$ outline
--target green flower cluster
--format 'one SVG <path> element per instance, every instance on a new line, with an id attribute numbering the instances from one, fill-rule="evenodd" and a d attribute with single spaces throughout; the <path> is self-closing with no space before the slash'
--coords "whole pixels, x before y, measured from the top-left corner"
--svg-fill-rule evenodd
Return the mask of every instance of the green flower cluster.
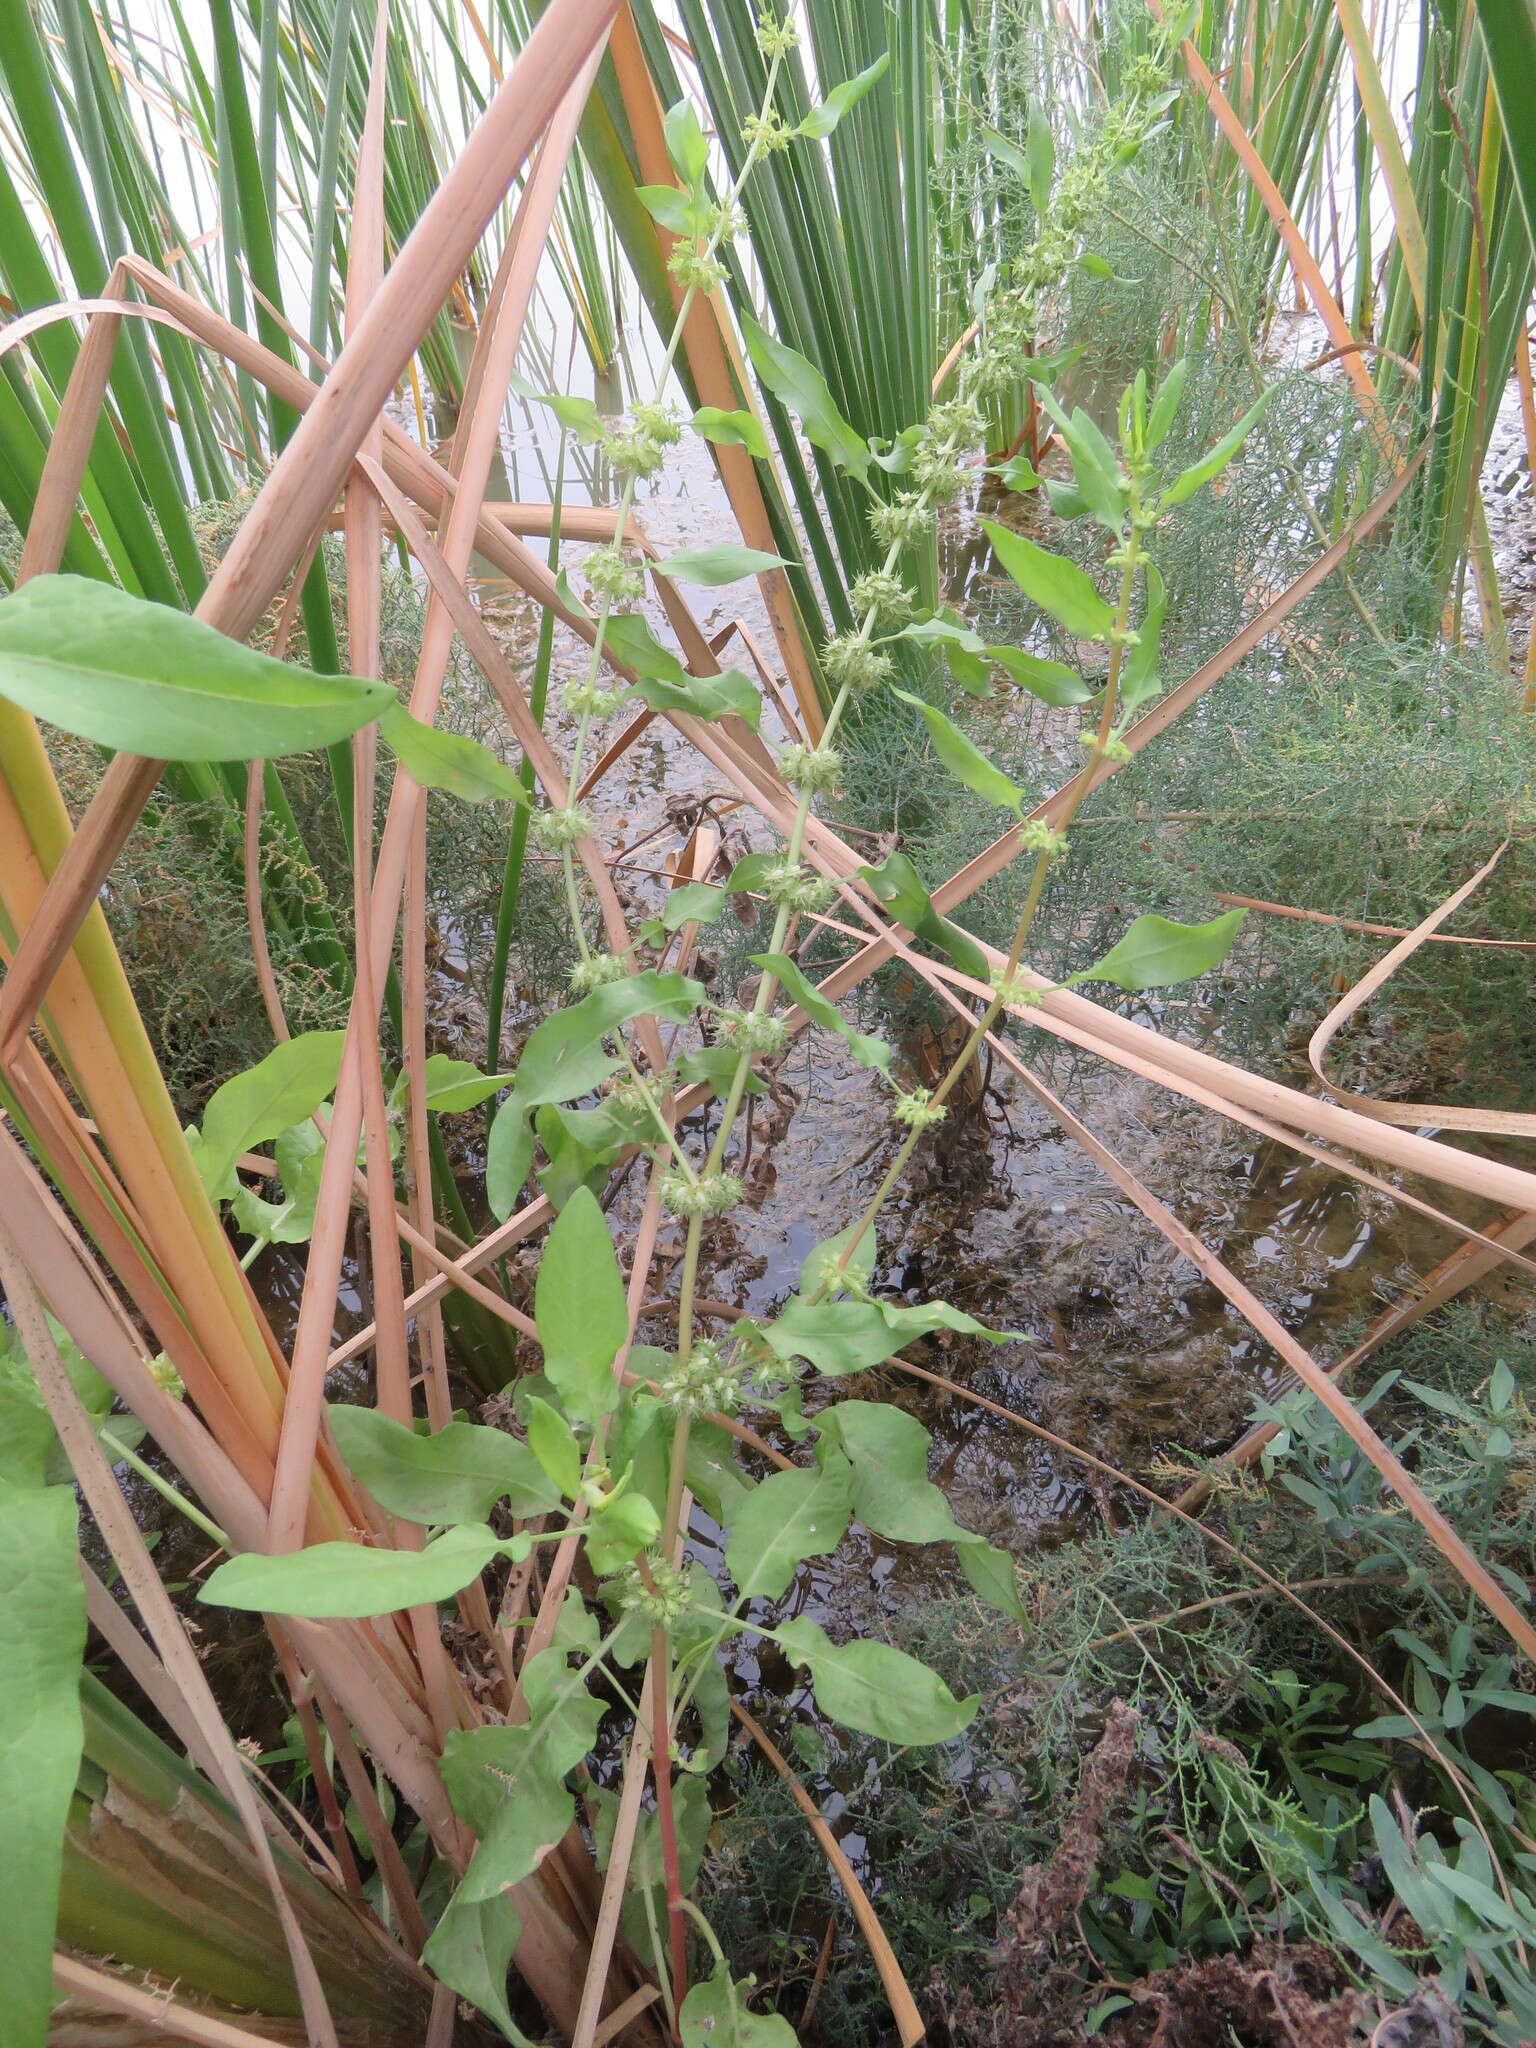
<path id="1" fill-rule="evenodd" d="M 1043 1001 L 1043 992 L 1028 984 L 1020 974 L 1009 975 L 998 969 L 991 977 L 990 984 L 993 995 L 1008 1009 L 1040 1007 Z"/>
<path id="2" fill-rule="evenodd" d="M 605 687 L 589 680 L 567 684 L 563 693 L 564 708 L 574 717 L 588 717 L 605 718 L 614 714 L 620 707 L 629 693 L 625 686 Z"/>
<path id="3" fill-rule="evenodd" d="M 905 624 L 913 615 L 917 594 L 897 576 L 881 571 L 869 571 L 855 579 L 849 588 L 849 601 L 856 615 L 874 613 L 874 625 L 877 630 L 890 630 Z"/>
<path id="4" fill-rule="evenodd" d="M 724 1214 L 739 1204 L 743 1197 L 743 1184 L 738 1176 L 722 1171 L 695 1177 L 674 1170 L 663 1176 L 661 1187 L 663 1205 L 669 1213 L 693 1220 Z"/>
<path id="5" fill-rule="evenodd" d="M 603 439 L 604 449 L 615 470 L 622 474 L 639 477 L 652 475 L 665 465 L 665 450 L 680 439 L 681 427 L 669 408 L 656 404 L 639 404 L 633 408 L 628 429 L 608 432 Z"/>
<path id="6" fill-rule="evenodd" d="M 832 637 L 824 643 L 821 652 L 821 663 L 828 680 L 836 691 L 846 689 L 855 694 L 862 694 L 889 680 L 895 668 L 889 656 L 871 647 L 857 634 L 849 633 Z"/>
<path id="7" fill-rule="evenodd" d="M 1022 851 L 1055 857 L 1066 846 L 1066 835 L 1053 829 L 1042 820 L 1028 819 L 1018 828 L 1018 843 Z"/>
<path id="8" fill-rule="evenodd" d="M 789 1028 L 781 1018 L 755 1010 L 731 1013 L 725 1020 L 725 1029 L 733 1044 L 742 1052 L 750 1056 L 770 1058 L 780 1056 L 786 1049 L 790 1040 Z"/>
<path id="9" fill-rule="evenodd" d="M 930 504 L 952 503 L 965 488 L 970 476 L 957 458 L 974 448 L 984 439 L 984 422 L 973 400 L 967 396 L 934 405 L 925 421 L 923 435 L 914 453 L 910 475 Z"/>
<path id="10" fill-rule="evenodd" d="M 1133 60 L 1125 72 L 1123 96 L 1108 107 L 1097 132 L 1058 177 L 1032 243 L 1014 262 L 1010 291 L 995 297 L 986 310 L 984 345 L 973 360 L 970 389 L 979 396 L 1000 392 L 1027 372 L 1027 360 L 1050 298 L 1081 254 L 1082 237 L 1102 205 L 1115 170 L 1137 154 L 1157 118 L 1151 100 L 1167 86 L 1166 52 L 1162 60 L 1148 55 Z"/>
<path id="11" fill-rule="evenodd" d="M 639 1615 L 655 1627 L 672 1628 L 685 1617 L 691 1604 L 692 1594 L 689 1571 L 675 1567 L 655 1549 L 645 1554 L 644 1577 L 638 1562 L 627 1567 L 615 1582 L 618 1606 L 623 1613 Z"/>
<path id="12" fill-rule="evenodd" d="M 742 122 L 741 135 L 743 143 L 749 150 L 765 155 L 788 149 L 794 138 L 794 133 L 777 110 L 770 108 L 764 115 L 748 115 Z"/>
<path id="13" fill-rule="evenodd" d="M 185 1399 L 186 1389 L 182 1377 L 165 1352 L 161 1351 L 148 1361 L 149 1374 L 159 1388 L 173 1399 L 179 1401 Z"/>
<path id="14" fill-rule="evenodd" d="M 667 1067 L 655 1073 L 643 1075 L 624 1069 L 612 1075 L 605 1085 L 604 1092 L 618 1109 L 631 1113 L 650 1108 L 658 1098 L 671 1092 L 676 1086 L 677 1077 L 674 1069 Z"/>
<path id="15" fill-rule="evenodd" d="M 783 59 L 797 47 L 800 39 L 798 30 L 791 20 L 777 18 L 770 7 L 765 7 L 758 16 L 755 27 L 755 39 L 759 50 L 768 60 Z"/>
<path id="16" fill-rule="evenodd" d="M 798 861 L 786 857 L 764 869 L 760 885 L 767 900 L 775 906 L 797 912 L 818 913 L 829 907 L 836 893 L 834 884 Z"/>
<path id="17" fill-rule="evenodd" d="M 682 291 L 694 291 L 707 296 L 726 276 L 725 267 L 708 251 L 680 241 L 674 248 L 668 260 L 668 267 Z"/>
<path id="18" fill-rule="evenodd" d="M 942 1120 L 947 1113 L 945 1107 L 932 1101 L 932 1090 L 920 1087 L 911 1091 L 898 1093 L 890 1111 L 894 1120 L 915 1131 L 926 1129 Z"/>
<path id="19" fill-rule="evenodd" d="M 644 585 L 642 571 L 615 545 L 604 545 L 594 550 L 587 558 L 583 566 L 588 581 L 593 591 L 613 604 L 635 603 L 643 595 Z"/>
<path id="20" fill-rule="evenodd" d="M 578 960 L 570 970 L 569 985 L 575 996 L 582 997 L 602 986 L 625 978 L 633 971 L 629 962 L 612 954 L 597 954 Z"/>
<path id="21" fill-rule="evenodd" d="M 876 540 L 888 548 L 915 546 L 925 537 L 930 524 L 930 515 L 927 507 L 915 492 L 902 492 L 891 503 L 876 504 L 868 514 L 870 528 Z"/>
<path id="22" fill-rule="evenodd" d="M 843 764 L 842 756 L 834 748 L 795 743 L 784 748 L 778 758 L 778 764 L 786 782 L 793 787 L 813 793 L 830 793 L 840 788 Z"/>
<path id="23" fill-rule="evenodd" d="M 532 812 L 530 823 L 534 835 L 543 844 L 557 849 L 567 847 L 596 831 L 596 822 L 591 814 L 575 804 Z"/>
<path id="24" fill-rule="evenodd" d="M 726 1359 L 725 1347 L 715 1339 L 697 1339 L 686 1361 L 677 1361 L 657 1383 L 656 1392 L 661 1402 L 676 1414 L 693 1418 L 713 1414 L 734 1414 L 740 1398 L 740 1374 Z"/>
<path id="25" fill-rule="evenodd" d="M 1113 734 L 1100 746 L 1097 731 L 1090 729 L 1079 732 L 1078 741 L 1085 749 L 1099 751 L 1105 759 L 1121 762 L 1128 762 L 1133 758 L 1130 748 L 1122 738 Z"/>

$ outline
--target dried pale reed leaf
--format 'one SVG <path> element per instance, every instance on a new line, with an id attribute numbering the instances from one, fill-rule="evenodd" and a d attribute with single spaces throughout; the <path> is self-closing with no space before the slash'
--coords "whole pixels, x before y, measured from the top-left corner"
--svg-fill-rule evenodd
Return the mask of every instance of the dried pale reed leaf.
<path id="1" fill-rule="evenodd" d="M 1315 310 L 1342 355 L 1345 368 L 1368 416 L 1380 417 L 1380 405 L 1372 378 L 1354 347 L 1354 335 L 1322 275 L 1322 270 L 1253 141 L 1193 42 L 1187 39 L 1180 46 L 1185 65 L 1253 185 L 1284 244 L 1292 266 Z M 1164 19 L 1163 0 L 1147 0 L 1158 20 Z"/>
<path id="2" fill-rule="evenodd" d="M 926 2028 L 877 1914 L 843 1850 L 789 1764 L 759 1724 L 732 1697 L 731 1710 L 786 1785 L 843 1888 L 855 1918 L 877 1968 L 903 2048 L 916 2048 Z"/>
<path id="3" fill-rule="evenodd" d="M 59 2017 L 67 2021 L 76 2002 L 82 2014 L 108 2013 L 128 2022 L 134 2039 L 167 2037 L 197 2044 L 197 2048 L 271 2048 L 271 2035 L 257 2033 L 101 1969 L 61 1951 L 55 1955 L 53 1973 L 55 1986 L 70 2001 Z"/>
<path id="4" fill-rule="evenodd" d="M 1419 1130 L 1427 1126 L 1523 1137 L 1536 1136 L 1536 1114 L 1504 1111 L 1486 1111 L 1456 1106 L 1382 1100 L 1347 1091 L 1327 1076 L 1324 1063 L 1327 1049 L 1339 1031 L 1470 896 L 1497 865 L 1509 845 L 1507 841 L 1463 886 L 1437 906 L 1420 924 L 1402 938 L 1320 1021 L 1308 1041 L 1308 1060 L 1320 1084 L 1348 1106 L 1373 1120 Z"/>

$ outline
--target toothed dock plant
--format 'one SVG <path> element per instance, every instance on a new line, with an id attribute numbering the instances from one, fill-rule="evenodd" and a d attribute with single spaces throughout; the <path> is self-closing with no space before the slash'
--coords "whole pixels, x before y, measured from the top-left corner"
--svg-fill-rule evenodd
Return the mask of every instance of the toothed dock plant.
<path id="1" fill-rule="evenodd" d="M 751 104 L 725 94 L 730 183 L 713 190 L 696 113 L 680 102 L 660 123 L 674 180 L 639 202 L 673 240 L 661 375 L 623 423 L 553 391 L 562 427 L 602 446 L 624 479 L 605 531 L 591 514 L 590 607 L 484 505 L 518 332 L 562 174 L 610 26 L 635 84 L 628 19 L 596 0 L 553 0 L 419 237 L 383 272 L 385 84 L 399 43 L 381 45 L 361 132 L 338 370 L 315 382 L 142 261 L 125 278 L 303 418 L 193 621 L 151 610 L 100 579 L 72 586 L 54 574 L 77 534 L 82 422 L 95 386 L 63 417 L 18 596 L 0 605 L 0 1266 L 47 1420 L 25 1484 L 7 1470 L 7 1571 L 31 1563 L 22 1647 L 41 1734 L 4 1789 L 25 1798 L 29 2010 L 46 2007 L 50 1886 L 79 1767 L 73 1721 L 86 1613 L 177 1734 L 218 1775 L 267 1886 L 310 2039 L 327 2042 L 347 2018 L 295 1928 L 282 1874 L 229 1731 L 124 1502 L 117 1471 L 156 1472 L 166 1504 L 193 1530 L 207 1608 L 264 1613 L 292 1709 L 295 1795 L 312 1791 L 324 1836 L 299 1852 L 350 1898 L 383 1974 L 431 1976 L 430 2040 L 463 1997 L 516 2043 L 540 2005 L 577 2048 L 631 2028 L 637 2038 L 781 2043 L 690 1898 L 709 1826 L 709 1777 L 737 1719 L 777 1768 L 773 1743 L 732 1696 L 726 1656 L 739 1638 L 777 1646 L 830 1722 L 889 1744 L 963 1735 L 979 1710 L 916 1659 L 782 1605 L 806 1560 L 831 1556 L 853 1522 L 893 1543 L 936 1544 L 1002 1616 L 1023 1613 L 1010 1555 L 964 1526 L 930 1477 L 924 1427 L 892 1402 L 839 1396 L 838 1384 L 940 1331 L 991 1344 L 989 1328 L 943 1301 L 895 1299 L 877 1263 L 879 1214 L 984 1040 L 1031 1082 L 1010 1032 L 1073 1031 L 1088 1047 L 1225 1111 L 1364 1151 L 1536 1213 L 1536 1185 L 1517 1169 L 1254 1079 L 1033 971 L 1036 911 L 1089 792 L 1145 741 L 1169 594 L 1157 569 L 1158 524 L 1239 455 L 1251 414 L 1203 455 L 1169 460 L 1183 368 L 1127 391 L 1109 433 L 1059 399 L 1022 347 L 1040 298 L 993 293 L 991 318 L 935 399 L 918 324 L 901 407 L 852 421 L 783 320 L 748 319 L 730 246 L 766 181 L 825 191 L 869 143 L 899 61 L 902 208 L 924 204 L 921 11 L 816 9 L 810 101 L 779 11 L 750 31 Z M 197 1129 L 183 1134 L 93 903 L 167 756 L 197 765 L 348 746 L 358 799 L 353 863 L 357 993 L 346 1033 L 298 1034 L 215 1092 Z M 742 351 L 794 446 L 802 432 L 838 502 L 848 586 L 825 655 L 831 698 L 774 757 L 754 685 L 712 660 L 682 590 L 775 576 L 782 552 L 730 541 L 649 562 L 631 537 L 639 480 L 663 475 L 683 429 L 671 383 L 702 328 L 733 342 L 727 300 L 735 286 Z M 513 1072 L 426 1053 L 425 792 L 535 815 L 578 954 L 570 1000 L 527 1035 Z M 709 1236 L 747 1198 L 743 1107 L 807 1019 L 868 1070 L 897 1130 L 888 1170 L 844 1231 L 809 1250 L 796 1290 L 772 1317 L 725 1314 L 703 1295 Z M 1090 654 L 1073 664 L 990 642 L 934 599 L 916 563 L 987 440 L 983 401 L 1031 375 L 1073 470 L 1052 509 L 1092 524 L 1087 569 L 998 522 L 986 529 L 1000 575 Z M 609 862 L 596 724 L 634 692 L 770 823 L 777 844 L 744 854 L 720 885 L 690 878 L 632 931 Z M 975 874 L 931 891 L 901 847 L 861 869 L 828 817 L 858 717 L 901 721 L 1002 831 L 992 872 L 1026 860 L 1006 952 L 944 916 Z M 476 261 L 482 235 L 537 141 L 466 383 L 466 420 L 439 460 L 381 415 L 411 355 Z M 1387 1476 L 1442 1556 L 1524 1650 L 1536 1641 L 1510 1593 L 1433 1516 L 1410 1477 L 1267 1310 L 1058 1104 L 1056 1109 L 1105 1169 L 1227 1294 Z M 320 676 L 238 647 L 343 497 L 355 679 Z M 467 570 L 477 550 L 587 642 L 563 758 L 470 597 Z M 944 698 L 999 677 L 1059 711 L 1082 708 L 1084 760 L 1054 800 L 1025 817 L 1023 795 Z M 959 1058 L 927 1086 L 834 1000 L 895 951 L 962 1008 Z M 500 1099 L 484 1153 L 495 1223 L 475 1245 L 444 1240 L 424 1205 L 425 1119 Z M 526 1369 L 508 1391 L 502 1427 L 458 1414 L 436 1319 L 445 1294 L 467 1295 L 510 1330 Z M 1145 916 L 1076 980 L 1154 988 L 1220 966 L 1241 913 L 1190 926 Z M 408 709 L 372 673 L 385 516 L 432 591 Z M 542 796 L 499 759 L 435 727 L 449 642 L 457 633 L 493 691 Z M 735 896 L 771 912 L 752 989 L 727 992 L 689 971 L 697 931 Z M 284 1358 L 229 1241 L 310 1245 L 292 1358 Z M 29 713 L 119 751 L 73 837 Z M 65 1449 L 150 1645 L 107 1588 L 80 1578 L 73 1488 L 57 1480 L 48 1427 Z M 846 1857 L 836 1867 L 880 1964 L 903 2048 L 922 2019 Z M 356 1195 L 369 1223 L 371 1319 L 345 1338 L 335 1328 Z M 744 381 L 740 405 L 696 404 L 688 425 L 764 460 L 768 442 Z M 1039 207 L 1059 262 L 1080 247 L 1088 158 Z M 242 216 L 273 206 L 274 97 L 265 99 L 242 172 Z M 1156 119 L 1164 86 L 1143 66 L 1105 128 L 1128 148 Z M 807 928 L 841 926 L 861 953 L 819 988 L 808 979 Z M 477 1276 L 543 1232 L 531 1293 L 507 1299 Z M 377 1028 L 403 915 L 401 1071 Z M 603 1198 L 637 1165 L 632 1255 L 621 1265 Z M 333 1398 L 333 1376 L 371 1353 L 373 1405 Z M 396 757 L 376 847 L 368 798 L 381 738 Z M 122 302 L 94 316 L 81 359 L 102 373 Z M 259 18 L 262 82 L 285 75 L 273 10 Z M 864 288 L 891 219 L 854 221 Z M 635 607 L 652 572 L 680 652 Z M 174 1480 L 113 1410 L 119 1394 L 177 1469 Z M 724 1543 L 695 1543 L 697 1501 Z"/>
<path id="2" fill-rule="evenodd" d="M 671 1073 L 643 1071 L 620 1034 L 638 1019 L 685 1021 L 707 1003 L 700 983 L 655 969 L 615 974 L 582 938 L 585 993 L 533 1032 L 491 1137 L 498 1208 L 510 1211 L 533 1158 L 534 1118 L 614 1078 L 608 1157 L 628 1143 L 652 1153 L 653 1209 L 683 1225 L 675 1346 L 665 1355 L 631 1344 L 626 1292 L 603 1215 L 588 1186 L 567 1188 L 540 1261 L 533 1308 L 544 1374 L 519 1402 L 531 1460 L 515 1486 L 521 1513 L 541 1516 L 537 1531 L 504 1536 L 484 1515 L 508 1484 L 490 1473 L 513 1454 L 493 1432 L 470 1430 L 461 1454 L 486 1460 L 487 1486 L 474 1498 L 449 1497 L 444 1466 L 434 1488 L 425 1442 L 393 1424 L 370 1425 L 362 1474 L 374 1499 L 437 1530 L 411 1560 L 380 1561 L 376 1591 L 341 1552 L 321 1546 L 282 1560 L 237 1559 L 212 1577 L 207 1599 L 315 1615 L 446 1593 L 474 1583 L 494 1559 L 547 1551 L 546 1590 L 520 1680 L 527 1719 L 448 1737 L 444 1767 L 457 1809 L 481 1841 L 427 1958 L 451 1968 L 452 1932 L 477 1905 L 524 1878 L 578 1810 L 563 1777 L 591 1743 L 598 1703 L 586 1687 L 599 1666 L 646 1707 L 652 1764 L 660 1840 L 659 1897 L 642 1887 L 663 1996 L 686 2030 L 714 1983 L 689 1986 L 687 1856 L 694 1777 L 720 1755 L 726 1705 L 719 1651 L 741 1633 L 773 1642 L 808 1671 L 821 1711 L 852 1729 L 906 1743 L 957 1735 L 976 1710 L 903 1653 L 867 1639 L 837 1646 L 814 1621 L 768 1619 L 801 1561 L 833 1550 L 853 1518 L 897 1541 L 948 1542 L 973 1586 L 1008 1615 L 1020 1612 L 1007 1556 L 958 1525 L 926 1475 L 927 1432 L 910 1417 L 872 1401 L 840 1400 L 818 1415 L 816 1461 L 753 1481 L 733 1457 L 728 1432 L 738 1411 L 775 1410 L 799 1434 L 801 1362 L 831 1379 L 876 1364 L 909 1337 L 941 1327 L 996 1341 L 998 1335 L 945 1303 L 889 1304 L 873 1291 L 872 1224 L 972 1055 L 1005 1010 L 1037 999 L 1023 956 L 1049 868 L 1100 763 L 1113 758 L 1127 720 L 1156 692 L 1156 646 L 1165 598 L 1146 545 L 1162 513 L 1216 475 L 1241 447 L 1247 419 L 1201 464 L 1165 479 L 1155 464 L 1181 393 L 1177 370 L 1155 395 L 1142 379 L 1124 398 L 1116 450 L 1079 415 L 1060 415 L 1079 489 L 1110 537 L 1111 601 L 1078 568 L 999 527 L 991 530 L 1000 561 L 1032 601 L 1108 651 L 1107 683 L 1067 693 L 1095 706 L 1086 762 L 1050 827 L 1022 819 L 1018 831 L 1034 858 L 1011 949 L 957 1062 L 931 1091 L 899 1088 L 886 1044 L 853 1031 L 810 987 L 789 951 L 796 922 L 826 906 L 833 885 L 807 855 L 814 799 L 847 709 L 859 693 L 891 687 L 888 648 L 931 627 L 896 580 L 896 537 L 838 654 L 839 685 L 820 740 L 789 757 L 800 789 L 781 854 L 748 856 L 729 885 L 761 890 L 774 912 L 751 1007 L 728 1016 L 723 1061 L 699 1068 L 720 1100 L 715 1135 L 698 1160 L 666 1130 Z M 741 1323 L 725 1338 L 699 1332 L 698 1285 L 705 1230 L 744 1196 L 730 1153 L 756 1064 L 782 1050 L 781 990 L 844 1036 L 857 1060 L 890 1078 L 892 1115 L 905 1134 L 872 1200 L 850 1229 L 808 1257 L 799 1292 L 771 1324 Z M 1143 918 L 1089 975 L 1139 987 L 1205 970 L 1220 960 L 1242 919 L 1231 914 L 1199 928 Z M 911 504 L 927 519 L 951 496 L 983 431 L 966 379 L 913 435 Z M 896 692 L 922 713 L 942 763 L 984 800 L 1019 811 L 1019 792 L 938 707 Z M 725 1526 L 729 1597 L 689 1557 L 688 1498 L 693 1495 Z M 937 642 L 1031 684 L 1029 660 L 1012 649 L 968 648 L 966 630 L 941 617 Z M 574 850 L 592 821 L 554 809 L 574 926 L 584 917 Z M 591 685 L 604 651 L 641 645 L 608 599 L 592 623 Z M 570 1561 L 580 1545 L 599 1583 L 594 1612 L 571 1590 Z M 928 926 L 968 972 L 980 954 L 963 932 L 936 919 Z M 358 1426 L 340 1409 L 333 1418 L 351 1457 L 361 1448 Z M 634 1757 L 618 1812 L 640 1791 Z M 588 737 L 578 718 L 571 785 Z"/>

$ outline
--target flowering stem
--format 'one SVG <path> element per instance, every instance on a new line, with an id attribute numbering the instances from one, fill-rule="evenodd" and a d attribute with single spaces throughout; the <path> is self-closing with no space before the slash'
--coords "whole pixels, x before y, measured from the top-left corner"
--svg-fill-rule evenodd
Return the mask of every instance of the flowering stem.
<path id="1" fill-rule="evenodd" d="M 1119 551 L 1122 563 L 1121 587 L 1111 638 L 1111 653 L 1103 704 L 1086 764 L 1071 784 L 1054 830 L 1058 843 L 1039 852 L 1018 919 L 1006 964 L 994 983 L 994 993 L 928 1101 L 940 1109 L 981 1048 L 1010 998 L 1009 987 L 1018 971 L 1026 942 L 1036 917 L 1049 871 L 1061 848 L 1060 843 L 1091 788 L 1095 772 L 1112 738 L 1137 571 L 1141 564 L 1139 501 L 1133 474 L 1131 502 Z M 903 1141 L 840 1254 L 835 1271 L 841 1275 L 900 1180 L 923 1132 L 916 1124 Z M 830 1278 L 820 1283 L 811 1299 L 818 1300 L 829 1290 Z"/>
<path id="2" fill-rule="evenodd" d="M 704 262 L 712 258 L 726 236 L 738 197 L 763 152 L 762 139 L 754 139 L 720 209 L 715 226 L 695 251 Z M 662 406 L 689 318 L 700 289 L 692 282 L 683 291 L 654 384 L 650 406 Z M 560 849 L 575 940 L 583 960 L 591 958 L 580 907 L 572 846 L 568 843 Z M 604 660 L 607 631 L 614 608 L 614 595 L 605 593 L 596 621 L 586 677 L 588 687 L 596 685 Z M 593 713 L 588 707 L 579 714 L 568 778 L 568 802 L 574 805 Z M 615 516 L 613 547 L 622 549 L 634 500 L 639 472 L 631 467 L 626 473 Z M 771 112 L 783 53 L 777 51 L 771 56 L 760 117 L 760 128 Z"/>
<path id="3" fill-rule="evenodd" d="M 689 1218 L 679 1289 L 677 1360 L 685 1363 L 693 1348 L 693 1327 L 703 1216 Z M 723 1102 L 718 1129 L 705 1161 L 704 1177 L 720 1171 L 751 1072 L 751 1054 L 744 1050 L 738 1057 Z M 675 1540 L 679 1522 L 691 1418 L 681 1411 L 675 1423 L 663 1541 L 664 1547 Z M 788 838 L 787 859 L 797 861 L 800 857 L 811 808 L 812 789 L 802 788 Z M 836 694 L 814 752 L 823 753 L 834 739 L 852 693 L 852 684 L 844 683 Z M 779 984 L 771 972 L 763 970 L 750 1014 L 764 1017 L 771 1012 Z M 782 952 L 793 913 L 789 904 L 778 905 L 767 950 L 774 955 Z M 878 622 L 878 605 L 869 605 L 854 638 L 856 647 L 868 648 Z M 902 554 L 901 541 L 890 544 L 880 574 L 890 576 Z"/>

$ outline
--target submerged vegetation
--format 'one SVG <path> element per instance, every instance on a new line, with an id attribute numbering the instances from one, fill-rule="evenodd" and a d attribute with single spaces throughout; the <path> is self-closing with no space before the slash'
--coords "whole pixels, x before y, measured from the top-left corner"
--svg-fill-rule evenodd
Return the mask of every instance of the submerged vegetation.
<path id="1" fill-rule="evenodd" d="M 356 0 L 12 0 L 0 13 L 0 1493 L 0 1884 L 11 1978 L 0 2040 L 731 2042 L 1025 2048 L 1536 2039 L 1536 1702 L 1531 937 L 1531 543 L 1482 485 L 1515 408 L 1536 454 L 1527 328 L 1536 191 L 1529 21 L 1493 0 L 948 4 Z M 1365 1222 L 1325 1260 L 1302 1198 L 1254 1199 L 1304 1169 Z"/>

